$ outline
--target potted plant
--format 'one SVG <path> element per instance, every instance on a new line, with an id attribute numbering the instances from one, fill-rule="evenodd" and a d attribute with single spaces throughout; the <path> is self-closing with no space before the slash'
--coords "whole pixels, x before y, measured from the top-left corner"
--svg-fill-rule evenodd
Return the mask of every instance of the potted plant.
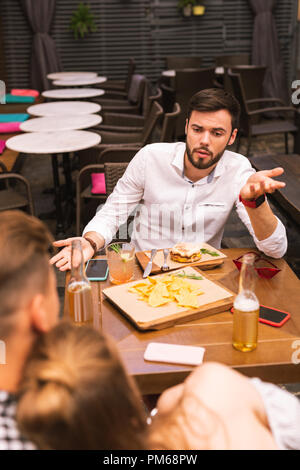
<path id="1" fill-rule="evenodd" d="M 196 5 L 196 0 L 178 0 L 178 5 L 177 3 L 178 8 L 182 13 L 185 16 L 190 16 L 192 15 L 193 7 L 194 6 Z"/>
<path id="2" fill-rule="evenodd" d="M 97 28 L 94 22 L 94 16 L 90 9 L 90 6 L 80 2 L 76 11 L 72 14 L 70 28 L 74 33 L 75 39 L 82 38 L 87 34 L 91 32 L 96 32 Z"/>

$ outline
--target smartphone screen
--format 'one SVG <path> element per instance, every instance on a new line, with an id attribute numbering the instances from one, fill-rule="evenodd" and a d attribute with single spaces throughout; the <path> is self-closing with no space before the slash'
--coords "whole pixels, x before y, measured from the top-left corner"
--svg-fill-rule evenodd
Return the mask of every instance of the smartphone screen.
<path id="1" fill-rule="evenodd" d="M 89 260 L 87 265 L 86 272 L 87 278 L 90 280 L 95 280 L 99 281 L 106 280 L 108 275 L 108 269 L 107 260 L 105 259 L 92 259 L 90 260 Z"/>
<path id="2" fill-rule="evenodd" d="M 287 312 L 272 308 L 264 306 L 265 305 L 260 305 L 259 321 L 262 323 L 277 327 L 281 327 L 290 317 L 290 314 Z M 233 313 L 233 307 L 230 312 Z"/>
<path id="3" fill-rule="evenodd" d="M 277 326 L 281 326 L 282 325 L 289 319 L 290 315 L 288 312 L 286 312 L 271 308 L 262 305 L 261 304 L 260 309 L 259 319 L 262 323 L 273 324 Z"/>

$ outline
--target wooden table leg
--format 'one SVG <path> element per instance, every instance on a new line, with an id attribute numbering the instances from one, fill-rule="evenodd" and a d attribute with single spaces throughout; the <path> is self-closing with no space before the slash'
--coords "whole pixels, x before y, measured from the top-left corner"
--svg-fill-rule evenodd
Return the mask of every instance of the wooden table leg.
<path id="1" fill-rule="evenodd" d="M 56 229 L 56 233 L 57 235 L 62 234 L 64 234 L 63 211 L 62 209 L 61 192 L 59 177 L 58 164 L 58 159 L 57 154 L 53 154 L 51 159 L 52 163 L 53 176 L 54 188 L 54 195 L 56 211 L 57 222 Z"/>

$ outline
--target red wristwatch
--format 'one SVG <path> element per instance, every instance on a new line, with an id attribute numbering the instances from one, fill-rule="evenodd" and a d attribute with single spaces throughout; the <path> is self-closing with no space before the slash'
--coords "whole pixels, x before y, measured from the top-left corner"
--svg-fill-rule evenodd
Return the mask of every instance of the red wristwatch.
<path id="1" fill-rule="evenodd" d="M 256 199 L 250 200 L 246 200 L 241 197 L 241 195 L 239 195 L 239 201 L 243 203 L 244 206 L 252 208 L 257 208 L 262 204 L 265 202 L 266 198 L 265 194 L 263 194 Z"/>

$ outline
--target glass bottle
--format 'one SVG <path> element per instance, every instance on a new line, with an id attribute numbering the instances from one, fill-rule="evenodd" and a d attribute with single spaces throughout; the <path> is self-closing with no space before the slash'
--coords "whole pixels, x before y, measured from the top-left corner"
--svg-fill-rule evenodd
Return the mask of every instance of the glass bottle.
<path id="1" fill-rule="evenodd" d="M 239 281 L 239 292 L 234 301 L 233 310 L 233 347 L 242 352 L 248 352 L 254 350 L 257 346 L 257 345 L 259 310 L 259 302 L 255 294 L 255 284 L 256 272 L 254 266 L 255 254 L 245 254 L 243 258 Z"/>
<path id="2" fill-rule="evenodd" d="M 82 248 L 80 240 L 73 240 L 71 250 L 71 275 L 69 283 L 68 282 L 67 292 L 69 303 L 69 313 L 72 321 L 79 326 L 87 324 L 93 324 L 93 306 L 91 284 L 85 275 Z"/>

